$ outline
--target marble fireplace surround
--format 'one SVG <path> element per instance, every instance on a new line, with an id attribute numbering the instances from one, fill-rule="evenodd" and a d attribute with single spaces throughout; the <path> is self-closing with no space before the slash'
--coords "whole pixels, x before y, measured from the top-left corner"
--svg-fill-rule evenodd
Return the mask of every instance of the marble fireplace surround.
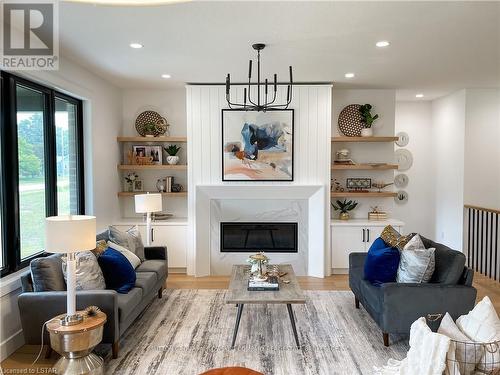
<path id="1" fill-rule="evenodd" d="M 323 185 L 196 185 L 196 204 L 194 226 L 195 233 L 194 260 L 194 272 L 196 277 L 226 273 L 235 258 L 231 258 L 230 253 L 220 254 L 220 234 L 218 230 L 221 221 L 233 218 L 237 221 L 244 221 L 250 219 L 261 218 L 265 221 L 273 221 L 271 213 L 276 212 L 278 217 L 276 221 L 299 221 L 299 253 L 293 258 L 292 264 L 295 262 L 305 276 L 324 277 L 326 267 L 325 244 L 326 231 L 325 216 L 325 190 Z M 241 214 L 234 212 L 234 201 L 239 201 L 245 208 Z M 263 212 L 262 207 L 267 205 L 263 201 L 272 201 L 268 211 Z M 286 254 L 281 254 L 276 260 L 280 262 L 286 261 Z M 228 207 L 232 207 L 231 212 L 223 211 Z M 254 212 L 249 211 L 249 207 L 255 207 Z"/>

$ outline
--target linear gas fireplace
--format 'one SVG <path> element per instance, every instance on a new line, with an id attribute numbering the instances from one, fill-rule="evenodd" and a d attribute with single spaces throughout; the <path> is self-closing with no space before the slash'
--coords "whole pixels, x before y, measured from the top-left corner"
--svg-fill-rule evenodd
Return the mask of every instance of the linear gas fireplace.
<path id="1" fill-rule="evenodd" d="M 251 252 L 262 251 L 272 253 L 294 253 L 298 252 L 298 223 L 290 222 L 220 222 L 221 231 L 220 252 Z"/>

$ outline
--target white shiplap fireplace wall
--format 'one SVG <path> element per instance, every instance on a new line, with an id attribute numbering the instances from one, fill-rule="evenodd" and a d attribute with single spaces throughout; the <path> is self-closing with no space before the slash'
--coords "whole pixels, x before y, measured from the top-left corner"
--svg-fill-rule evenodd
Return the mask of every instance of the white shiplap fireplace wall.
<path id="1" fill-rule="evenodd" d="M 324 185 L 325 208 L 317 214 L 324 218 L 317 225 L 324 225 L 324 242 L 324 274 L 328 275 L 330 271 L 328 266 L 330 263 L 328 230 L 330 217 L 329 203 L 332 102 L 332 86 L 328 84 L 318 84 L 296 85 L 293 92 L 293 100 L 289 108 L 294 108 L 294 182 L 222 182 L 222 170 L 221 109 L 228 108 L 225 99 L 225 87 L 221 85 L 193 85 L 186 86 L 187 133 L 188 141 L 188 240 L 187 271 L 189 275 L 202 276 L 210 275 L 210 267 L 196 262 L 197 252 L 210 247 L 210 238 L 202 243 L 197 243 L 197 225 L 201 225 L 196 219 L 197 212 L 196 191 L 199 185 L 219 186 L 222 191 L 225 186 L 272 186 L 282 190 L 291 185 Z M 242 101 L 244 86 L 232 86 L 232 100 Z M 276 102 L 282 102 L 286 95 L 286 86 L 279 86 Z M 207 221 L 204 225 L 211 225 Z"/>

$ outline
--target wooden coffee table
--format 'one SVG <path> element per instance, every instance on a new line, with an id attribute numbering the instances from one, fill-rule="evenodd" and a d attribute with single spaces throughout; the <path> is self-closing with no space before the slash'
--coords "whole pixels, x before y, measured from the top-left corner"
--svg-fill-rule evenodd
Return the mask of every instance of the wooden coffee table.
<path id="1" fill-rule="evenodd" d="M 280 291 L 247 291 L 250 267 L 246 265 L 235 265 L 233 266 L 229 289 L 226 298 L 226 304 L 236 304 L 238 309 L 232 340 L 231 349 L 234 348 L 243 309 L 245 304 L 286 304 L 297 348 L 301 348 L 300 347 L 292 305 L 293 304 L 305 304 L 306 301 L 305 296 L 298 283 L 291 265 L 279 265 L 280 272 L 284 272 L 288 273 L 282 279 L 291 281 L 287 285 L 280 280 Z"/>

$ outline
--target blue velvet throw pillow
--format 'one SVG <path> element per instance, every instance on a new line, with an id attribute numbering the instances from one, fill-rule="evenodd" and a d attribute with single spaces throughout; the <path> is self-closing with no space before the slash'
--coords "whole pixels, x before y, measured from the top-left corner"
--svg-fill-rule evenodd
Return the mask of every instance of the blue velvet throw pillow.
<path id="1" fill-rule="evenodd" d="M 396 281 L 397 272 L 400 259 L 399 249 L 388 246 L 381 238 L 377 238 L 370 247 L 366 258 L 364 268 L 364 278 L 374 285 L 379 286 L 384 283 Z"/>
<path id="2" fill-rule="evenodd" d="M 134 268 L 124 255 L 118 251 L 108 247 L 98 258 L 98 262 L 104 277 L 107 289 L 112 289 L 120 293 L 126 294 L 135 286 L 136 278 L 136 274 Z"/>

